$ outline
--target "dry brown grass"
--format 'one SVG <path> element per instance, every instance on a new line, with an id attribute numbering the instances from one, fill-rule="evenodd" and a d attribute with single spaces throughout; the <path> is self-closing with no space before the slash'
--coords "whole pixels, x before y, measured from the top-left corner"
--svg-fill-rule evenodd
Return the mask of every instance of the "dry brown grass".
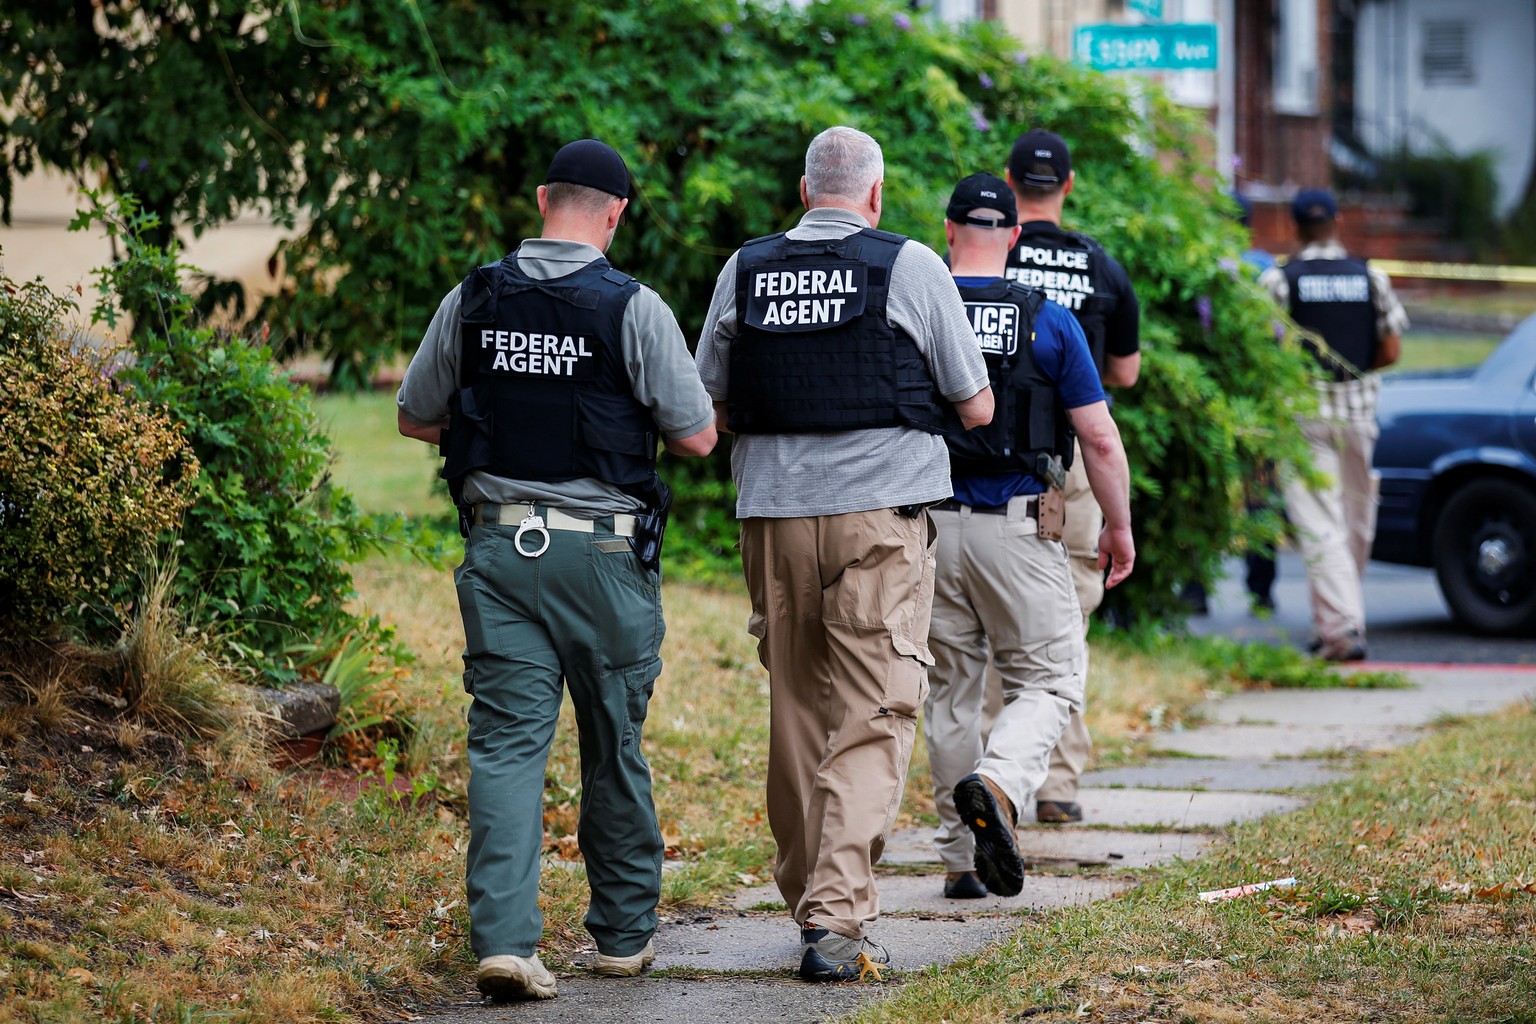
<path id="1" fill-rule="evenodd" d="M 145 589 L 129 620 L 125 623 L 117 646 L 117 690 L 134 716 L 148 726 L 175 734 L 209 738 L 223 733 L 254 715 L 247 688 L 236 686 L 232 668 L 213 655 L 213 639 L 188 626 L 184 616 L 174 603 L 177 565 L 170 560 L 158 566 L 147 579 Z"/>

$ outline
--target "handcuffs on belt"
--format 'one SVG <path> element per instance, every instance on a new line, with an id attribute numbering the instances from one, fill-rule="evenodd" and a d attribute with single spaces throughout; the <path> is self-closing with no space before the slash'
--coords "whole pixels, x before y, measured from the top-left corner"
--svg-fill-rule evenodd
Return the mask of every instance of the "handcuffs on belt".
<path id="1" fill-rule="evenodd" d="M 543 518 L 530 510 L 530 514 L 522 520 L 514 537 L 514 547 L 520 555 L 529 558 L 538 558 L 548 550 L 551 540 L 550 535 Z M 522 541 L 524 534 L 530 532 L 542 535 L 542 543 L 537 550 L 530 551 L 523 548 Z"/>

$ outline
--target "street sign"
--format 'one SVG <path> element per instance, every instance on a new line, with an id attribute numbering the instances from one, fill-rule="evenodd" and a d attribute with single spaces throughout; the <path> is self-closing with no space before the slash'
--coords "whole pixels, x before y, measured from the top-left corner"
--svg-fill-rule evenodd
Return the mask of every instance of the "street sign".
<path id="1" fill-rule="evenodd" d="M 1084 25 L 1077 28 L 1074 35 L 1074 61 L 1101 71 L 1136 70 L 1215 70 L 1217 66 L 1217 32 L 1215 23 L 1182 23 L 1147 25 L 1126 25 L 1106 23 Z"/>
<path id="2" fill-rule="evenodd" d="M 1150 20 L 1161 21 L 1164 15 L 1164 0 L 1128 0 L 1127 6 L 1131 10 L 1139 13 Z"/>

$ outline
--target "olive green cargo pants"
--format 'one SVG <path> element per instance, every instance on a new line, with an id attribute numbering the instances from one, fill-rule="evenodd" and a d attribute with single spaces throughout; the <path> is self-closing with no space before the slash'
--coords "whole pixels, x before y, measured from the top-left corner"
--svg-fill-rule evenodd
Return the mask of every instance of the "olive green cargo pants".
<path id="1" fill-rule="evenodd" d="M 654 809 L 649 766 L 641 751 L 641 730 L 660 663 L 659 650 L 664 630 L 657 573 L 641 566 L 624 538 L 613 536 L 611 518 L 596 520 L 593 534 L 551 530 L 547 552 L 526 558 L 513 548 L 517 524 L 475 524 L 455 579 L 466 633 L 465 688 L 472 696 L 468 729 L 470 841 L 466 870 L 472 947 L 477 959 L 503 954 L 533 956 L 543 930 L 538 901 L 545 769 L 562 701 L 562 681 L 569 687 L 579 736 L 582 791 L 577 839 L 587 867 L 592 902 L 584 923 L 602 953 L 623 957 L 640 951 L 655 931 L 664 845 Z M 542 538 L 535 534 L 523 538 L 524 550 L 537 550 Z"/>

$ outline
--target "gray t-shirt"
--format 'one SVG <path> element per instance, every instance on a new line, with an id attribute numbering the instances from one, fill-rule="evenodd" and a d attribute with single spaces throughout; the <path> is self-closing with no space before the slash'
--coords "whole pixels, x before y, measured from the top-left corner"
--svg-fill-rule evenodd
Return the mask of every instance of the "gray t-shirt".
<path id="1" fill-rule="evenodd" d="M 692 364 L 684 337 L 671 310 L 652 289 L 642 285 L 627 305 L 621 329 L 620 345 L 635 399 L 648 408 L 664 436 L 678 440 L 700 432 L 712 423 L 713 408 Z M 458 389 L 460 289 L 456 287 L 444 298 L 406 372 L 397 396 L 398 409 L 408 420 L 425 425 L 446 421 L 450 396 Z M 592 517 L 619 512 L 635 512 L 643 506 L 640 500 L 601 480 L 585 478 L 561 482 L 520 481 L 473 471 L 466 479 L 464 495 L 468 501 L 502 503 L 537 502 Z M 545 280 L 568 276 L 603 255 L 598 249 L 584 243 L 555 239 L 527 239 L 516 250 L 519 268 L 534 279 Z"/>
<path id="2" fill-rule="evenodd" d="M 732 465 L 739 518 L 830 515 L 938 501 L 951 496 L 948 450 L 941 437 L 904 426 L 813 434 L 754 434 L 733 436 Z M 932 250 L 911 239 L 901 246 L 893 267 L 887 306 L 888 319 L 912 336 L 943 396 L 953 402 L 967 400 L 988 385 L 987 369 L 978 342 L 948 268 Z M 735 300 L 737 256 L 732 256 L 719 276 L 696 355 L 699 373 L 712 399 L 726 401 L 729 384 L 730 345 L 738 330 Z M 837 208 L 819 208 L 808 211 L 788 234 L 794 240 L 838 239 L 869 226 L 857 213 Z"/>

